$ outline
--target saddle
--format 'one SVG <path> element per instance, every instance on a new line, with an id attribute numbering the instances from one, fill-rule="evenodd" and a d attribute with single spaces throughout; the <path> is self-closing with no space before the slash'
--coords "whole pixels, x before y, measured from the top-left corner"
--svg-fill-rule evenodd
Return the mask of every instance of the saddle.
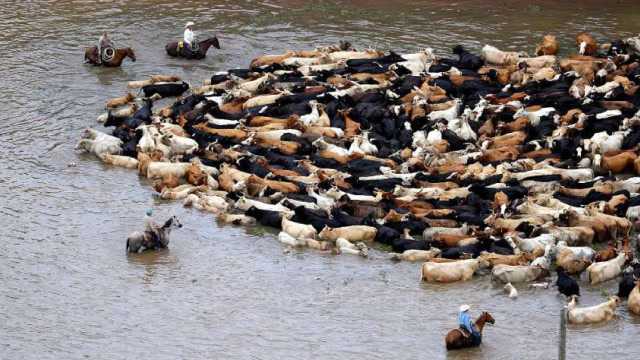
<path id="1" fill-rule="evenodd" d="M 460 327 L 455 330 L 459 331 L 464 338 L 468 338 L 472 335 L 467 330 L 461 327 Z"/>
<path id="2" fill-rule="evenodd" d="M 153 249 L 158 247 L 162 247 L 160 245 L 159 237 L 157 233 L 153 231 L 146 231 L 144 232 L 146 236 L 144 237 L 145 241 L 144 242 L 144 246 L 147 248 Z"/>
<path id="3" fill-rule="evenodd" d="M 191 44 L 190 48 L 186 48 L 184 42 L 185 41 L 178 41 L 177 52 L 180 54 L 186 54 L 186 52 L 189 52 L 194 53 L 199 51 L 199 44 L 195 41 Z"/>

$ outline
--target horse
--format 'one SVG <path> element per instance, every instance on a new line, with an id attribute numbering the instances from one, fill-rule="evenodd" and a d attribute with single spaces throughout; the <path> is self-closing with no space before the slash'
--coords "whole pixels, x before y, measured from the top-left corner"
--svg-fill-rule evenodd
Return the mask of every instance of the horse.
<path id="1" fill-rule="evenodd" d="M 130 58 L 134 62 L 136 61 L 136 57 L 134 52 L 132 48 L 121 48 L 115 49 L 114 53 L 111 59 L 112 60 L 99 62 L 98 54 L 98 50 L 97 46 L 94 46 L 85 48 L 84 62 L 97 66 L 101 65 L 107 67 L 120 67 L 125 58 Z"/>
<path id="2" fill-rule="evenodd" d="M 451 350 L 472 347 L 476 347 L 480 345 L 482 340 L 482 335 L 483 329 L 486 323 L 492 324 L 496 323 L 494 319 L 488 312 L 482 312 L 482 313 L 475 322 L 475 326 L 480 334 L 480 339 L 476 342 L 472 336 L 465 336 L 460 329 L 454 329 L 449 331 L 445 339 L 445 342 L 447 350 Z"/>
<path id="3" fill-rule="evenodd" d="M 213 45 L 216 49 L 220 49 L 218 38 L 214 36 L 214 37 L 198 42 L 198 46 L 196 47 L 195 51 L 184 51 L 184 47 L 179 50 L 178 47 L 180 42 L 175 41 L 169 43 L 164 47 L 168 55 L 174 57 L 182 57 L 188 59 L 204 59 L 209 48 Z"/>
<path id="4" fill-rule="evenodd" d="M 126 251 L 132 253 L 141 252 L 148 249 L 155 249 L 166 248 L 169 243 L 169 236 L 173 228 L 181 228 L 182 224 L 178 220 L 176 216 L 172 216 L 160 227 L 156 230 L 155 239 L 153 234 L 147 231 L 142 232 L 138 231 L 134 231 L 127 237 L 126 246 Z"/>

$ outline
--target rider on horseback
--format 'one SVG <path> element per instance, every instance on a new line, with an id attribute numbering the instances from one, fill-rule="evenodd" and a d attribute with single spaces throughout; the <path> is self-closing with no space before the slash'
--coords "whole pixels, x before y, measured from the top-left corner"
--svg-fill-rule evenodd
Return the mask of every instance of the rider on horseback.
<path id="1" fill-rule="evenodd" d="M 184 50 L 191 52 L 196 51 L 195 36 L 194 32 L 192 30 L 193 25 L 194 27 L 194 22 L 190 21 L 186 23 L 183 38 Z"/>
<path id="2" fill-rule="evenodd" d="M 458 319 L 459 326 L 461 331 L 466 337 L 471 336 L 473 342 L 479 344 L 481 340 L 481 334 L 477 331 L 469 313 L 469 309 L 470 309 L 469 305 L 464 304 L 460 306 L 459 310 Z"/>
<path id="3" fill-rule="evenodd" d="M 151 244 L 145 244 L 145 247 L 150 248 L 155 248 L 159 242 L 158 229 L 161 227 L 152 219 L 152 210 L 148 209 L 145 215 L 144 226 L 144 230 L 151 240 Z"/>
<path id="4" fill-rule="evenodd" d="M 105 58 L 105 51 L 110 48 L 113 52 L 114 46 L 114 45 L 112 41 L 108 36 L 107 32 L 105 30 L 99 39 L 97 49 L 98 47 L 98 62 L 100 65 L 103 61 L 104 56 Z"/>

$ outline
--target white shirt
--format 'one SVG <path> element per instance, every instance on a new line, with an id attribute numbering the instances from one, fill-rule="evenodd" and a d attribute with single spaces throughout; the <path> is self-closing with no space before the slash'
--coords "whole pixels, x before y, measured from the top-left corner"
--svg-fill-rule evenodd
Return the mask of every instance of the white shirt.
<path id="1" fill-rule="evenodd" d="M 157 229 L 159 228 L 159 225 L 155 222 L 151 216 L 147 215 L 145 215 L 144 222 L 145 231 L 149 231 L 155 233 L 157 233 Z"/>
<path id="2" fill-rule="evenodd" d="M 184 30 L 184 42 L 190 45 L 194 40 L 194 35 L 193 31 L 188 28 Z"/>

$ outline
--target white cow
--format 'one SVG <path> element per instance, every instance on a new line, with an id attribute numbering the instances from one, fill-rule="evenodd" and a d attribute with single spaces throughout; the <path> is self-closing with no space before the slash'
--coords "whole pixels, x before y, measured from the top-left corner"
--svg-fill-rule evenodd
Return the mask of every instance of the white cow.
<path id="1" fill-rule="evenodd" d="M 616 258 L 606 261 L 593 263 L 587 268 L 588 278 L 592 285 L 612 279 L 616 277 L 621 274 L 626 260 L 626 254 L 622 251 Z"/>
<path id="2" fill-rule="evenodd" d="M 578 308 L 576 304 L 578 298 L 574 295 L 567 306 L 567 317 L 570 324 L 591 324 L 610 320 L 614 318 L 617 306 L 620 302 L 620 299 L 616 296 L 611 297 L 605 302 L 594 306 Z"/>

